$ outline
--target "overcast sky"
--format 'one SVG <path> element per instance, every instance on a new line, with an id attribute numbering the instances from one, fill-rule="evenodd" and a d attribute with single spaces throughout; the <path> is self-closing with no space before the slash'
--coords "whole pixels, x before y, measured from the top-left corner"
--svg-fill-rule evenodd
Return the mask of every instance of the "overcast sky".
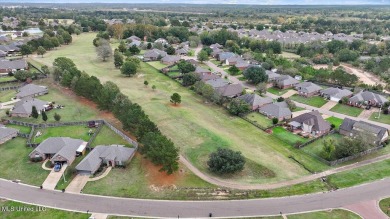
<path id="1" fill-rule="evenodd" d="M 390 5 L 390 0 L 212 0 L 214 1 L 206 0 L 0 0 L 0 4 L 2 2 L 23 3 L 21 2 L 36 3 L 98 3 L 176 3 L 199 4 L 246 4 L 269 5 L 347 5 L 370 4 L 382 4 Z"/>

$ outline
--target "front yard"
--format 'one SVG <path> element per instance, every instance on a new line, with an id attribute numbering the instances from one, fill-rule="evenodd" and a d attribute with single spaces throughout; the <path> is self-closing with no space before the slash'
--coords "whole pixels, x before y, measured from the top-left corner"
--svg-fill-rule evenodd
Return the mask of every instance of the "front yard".
<path id="1" fill-rule="evenodd" d="M 286 89 L 282 90 L 278 88 L 272 87 L 271 87 L 267 89 L 267 92 L 280 96 L 286 93 L 290 90 L 292 89 Z"/>
<path id="2" fill-rule="evenodd" d="M 339 128 L 343 121 L 344 120 L 336 117 L 331 116 L 333 117 L 330 117 L 326 119 L 325 120 L 329 122 L 331 124 L 335 125 L 335 129 L 339 129 Z"/>
<path id="3" fill-rule="evenodd" d="M 273 125 L 272 120 L 261 114 L 257 112 L 252 112 L 248 114 L 245 117 L 250 120 L 264 128 L 265 128 L 269 127 Z"/>
<path id="4" fill-rule="evenodd" d="M 360 115 L 363 110 L 362 108 L 354 107 L 343 104 L 339 104 L 339 102 L 337 105 L 333 107 L 330 111 L 331 111 L 343 114 L 350 116 L 357 117 Z"/>
<path id="5" fill-rule="evenodd" d="M 33 137 L 32 138 L 32 142 L 35 143 L 40 143 L 48 138 L 53 137 L 67 137 L 84 140 L 84 141 L 88 141 L 89 140 L 91 136 L 88 134 L 89 130 L 96 131 L 96 129 L 94 128 L 89 128 L 85 126 L 62 126 L 60 127 L 53 127 L 42 129 L 36 129 L 36 130 Z M 40 136 L 36 137 L 35 137 L 38 131 L 42 134 Z"/>
<path id="6" fill-rule="evenodd" d="M 297 102 L 312 106 L 319 108 L 323 106 L 323 105 L 327 103 L 327 100 L 326 100 L 322 97 L 319 96 L 307 97 L 308 98 L 295 94 L 289 98 Z"/>
<path id="7" fill-rule="evenodd" d="M 378 113 L 372 113 L 370 117 L 369 116 L 369 120 L 382 123 L 390 124 L 390 114 L 386 114 L 388 115 L 381 113 L 379 119 L 378 117 Z"/>
<path id="8" fill-rule="evenodd" d="M 9 76 L 5 76 L 7 77 L 0 77 L 0 82 L 5 82 L 12 81 L 16 80 L 15 77 Z"/>
<path id="9" fill-rule="evenodd" d="M 273 133 L 273 135 L 285 142 L 292 146 L 300 142 L 301 144 L 309 140 L 306 138 L 304 138 L 296 134 L 294 134 L 282 127 L 279 126 L 272 129 Z"/>

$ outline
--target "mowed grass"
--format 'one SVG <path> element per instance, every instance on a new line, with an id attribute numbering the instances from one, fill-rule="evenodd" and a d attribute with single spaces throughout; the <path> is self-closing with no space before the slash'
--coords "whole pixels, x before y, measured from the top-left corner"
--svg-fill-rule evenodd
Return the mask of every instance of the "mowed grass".
<path id="1" fill-rule="evenodd" d="M 288 92 L 290 89 L 286 89 L 282 90 L 278 88 L 272 87 L 271 87 L 267 89 L 267 92 L 280 96 Z"/>
<path id="2" fill-rule="evenodd" d="M 41 168 L 42 162 L 35 163 L 30 161 L 28 155 L 32 152 L 33 148 L 26 146 L 26 139 L 20 138 L 15 138 L 15 139 L 8 141 L 0 146 L 0 152 L 1 156 L 0 163 L 0 178 L 3 178 L 13 180 L 17 179 L 24 183 L 37 186 L 42 185 L 42 184 L 50 172 Z"/>
<path id="3" fill-rule="evenodd" d="M 281 56 L 288 59 L 296 59 L 301 57 L 302 56 L 293 53 L 287 52 L 281 52 L 283 53 L 279 56 Z"/>
<path id="4" fill-rule="evenodd" d="M 339 129 L 340 125 L 343 123 L 343 119 L 342 119 L 335 117 L 331 116 L 333 117 L 327 117 L 329 118 L 325 119 L 327 121 L 331 124 L 335 125 L 335 129 Z"/>
<path id="5" fill-rule="evenodd" d="M 306 213 L 301 214 L 287 215 L 287 218 L 290 219 L 361 219 L 361 217 L 354 213 L 350 211 L 341 209 L 334 209 L 332 210 L 326 211 L 322 211 Z"/>
<path id="6" fill-rule="evenodd" d="M 0 82 L 5 82 L 12 81 L 16 80 L 15 77 L 8 76 L 6 77 L 0 77 Z"/>
<path id="7" fill-rule="evenodd" d="M 317 96 L 309 97 L 305 97 L 295 94 L 289 98 L 293 99 L 292 100 L 308 105 L 320 108 L 321 107 L 325 104 L 327 103 L 327 99 L 326 101 L 323 97 Z"/>
<path id="8" fill-rule="evenodd" d="M 331 111 L 347 115 L 355 117 L 358 117 L 361 113 L 363 110 L 362 108 L 354 107 L 343 104 L 339 104 L 339 102 L 337 105 L 330 109 L 330 111 Z"/>
<path id="9" fill-rule="evenodd" d="M 131 78 L 123 77 L 112 63 L 98 60 L 95 53 L 95 49 L 91 43 L 96 34 L 92 33 L 74 36 L 74 41 L 71 45 L 62 47 L 45 54 L 45 58 L 34 58 L 38 61 L 50 66 L 56 57 L 65 56 L 73 60 L 79 69 L 96 76 L 103 82 L 112 81 L 118 85 L 123 93 L 129 96 L 130 100 L 141 105 L 150 118 L 158 125 L 160 130 L 178 146 L 181 154 L 185 155 L 197 168 L 202 169 L 208 168 L 206 162 L 210 152 L 214 151 L 219 147 L 225 147 L 241 151 L 245 157 L 262 167 L 266 167 L 277 175 L 272 178 L 257 178 L 242 176 L 239 181 L 252 183 L 273 182 L 296 178 L 309 173 L 288 157 L 293 156 L 301 162 L 311 166 L 317 171 L 328 169 L 329 167 L 302 153 L 271 135 L 266 134 L 249 123 L 239 118 L 231 116 L 221 107 L 210 104 L 206 104 L 203 98 L 160 73 L 146 63 L 141 63 L 139 74 Z M 170 97 L 175 91 L 182 96 L 182 103 L 177 107 L 173 107 L 169 101 Z M 148 88 L 143 85 L 144 79 L 149 82 Z M 155 90 L 150 89 L 154 84 L 158 88 Z M 279 161 L 276 166 L 275 160 Z"/>
<path id="10" fill-rule="evenodd" d="M 79 213 L 48 208 L 41 209 L 39 210 L 38 206 L 21 203 L 12 201 L 0 200 L 0 208 L 22 208 L 26 207 L 30 209 L 37 209 L 33 211 L 2 211 L 1 218 L 6 219 L 23 219 L 27 218 L 32 219 L 89 219 L 90 214 L 83 213 Z"/>
<path id="11" fill-rule="evenodd" d="M 319 157 L 321 157 L 321 156 L 323 149 L 324 141 L 330 141 L 330 139 L 334 140 L 336 145 L 337 143 L 337 141 L 343 138 L 343 136 L 339 134 L 331 134 L 326 136 L 321 139 L 317 140 L 310 144 L 302 148 L 301 150 L 312 155 Z"/>
<path id="12" fill-rule="evenodd" d="M 261 114 L 257 112 L 252 112 L 248 114 L 247 113 L 246 118 L 252 121 L 256 124 L 260 125 L 261 127 L 265 128 L 269 127 L 273 125 L 272 120 Z"/>
<path id="13" fill-rule="evenodd" d="M 85 126 L 62 126 L 58 127 L 52 127 L 41 129 L 36 129 L 36 130 L 32 139 L 33 143 L 40 143 L 47 139 L 51 137 L 68 137 L 76 139 L 80 139 L 86 141 L 90 140 L 88 139 L 92 136 L 88 135 L 89 130 L 95 131 L 97 129 L 93 128 L 89 128 Z M 40 136 L 36 137 L 35 137 L 38 131 L 42 134 Z"/>
<path id="14" fill-rule="evenodd" d="M 390 114 L 384 114 L 381 112 L 380 116 L 378 119 L 378 114 L 376 111 L 374 114 L 373 112 L 369 118 L 369 120 L 377 122 L 385 123 L 386 124 L 390 124 Z"/>
<path id="15" fill-rule="evenodd" d="M 112 144 L 119 145 L 125 145 L 130 146 L 128 142 L 126 141 L 120 136 L 111 130 L 110 128 L 105 125 L 104 125 L 97 136 L 96 137 L 93 141 L 91 145 L 93 147 L 100 145 L 114 145 Z"/>
<path id="16" fill-rule="evenodd" d="M 11 128 L 18 129 L 20 133 L 30 134 L 31 130 L 31 127 L 26 126 L 22 126 L 11 124 L 7 124 L 6 127 Z"/>
<path id="17" fill-rule="evenodd" d="M 160 70 L 166 67 L 167 67 L 167 65 L 162 63 L 159 61 L 151 61 L 153 62 L 148 62 L 146 63 L 159 70 Z"/>
<path id="18" fill-rule="evenodd" d="M 309 140 L 305 138 L 304 138 L 289 131 L 282 127 L 279 126 L 272 129 L 273 133 L 272 134 L 279 138 L 283 141 L 293 146 L 298 142 L 303 143 Z"/>
<path id="19" fill-rule="evenodd" d="M 390 198 L 385 198 L 387 199 L 384 199 L 379 202 L 379 206 L 382 211 L 388 216 L 390 217 Z"/>
<path id="20" fill-rule="evenodd" d="M 6 91 L 0 91 L 0 103 L 2 103 L 6 102 L 11 101 L 12 98 L 16 96 L 16 90 L 8 90 Z"/>

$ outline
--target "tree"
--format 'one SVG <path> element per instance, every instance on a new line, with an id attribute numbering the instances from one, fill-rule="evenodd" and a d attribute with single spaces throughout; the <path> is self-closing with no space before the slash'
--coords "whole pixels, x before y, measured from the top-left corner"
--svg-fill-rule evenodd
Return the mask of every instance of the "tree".
<path id="1" fill-rule="evenodd" d="M 126 52 L 126 45 L 124 41 L 121 41 L 118 47 L 119 52 L 124 53 Z"/>
<path id="2" fill-rule="evenodd" d="M 290 110 L 293 111 L 297 108 L 296 104 L 289 98 L 286 98 L 285 101 L 287 104 Z"/>
<path id="3" fill-rule="evenodd" d="M 37 50 L 37 54 L 42 56 L 43 58 L 43 56 L 46 52 L 46 50 L 41 46 L 39 46 Z"/>
<path id="4" fill-rule="evenodd" d="M 124 62 L 124 63 L 121 68 L 121 74 L 128 76 L 132 76 L 136 74 L 137 72 L 137 68 L 138 68 L 136 64 L 133 62 L 128 61 Z"/>
<path id="5" fill-rule="evenodd" d="M 48 118 L 46 112 L 44 111 L 41 112 L 42 118 L 42 119 L 45 123 L 46 122 Z"/>
<path id="6" fill-rule="evenodd" d="M 199 75 L 193 72 L 186 74 L 183 75 L 182 82 L 183 86 L 189 86 L 194 85 L 197 81 L 201 80 L 200 79 Z"/>
<path id="7" fill-rule="evenodd" d="M 331 160 L 331 158 L 333 155 L 333 153 L 335 149 L 335 140 L 331 138 L 328 140 L 324 140 L 323 143 L 322 153 L 322 157 L 327 160 Z"/>
<path id="8" fill-rule="evenodd" d="M 116 68 L 120 68 L 123 64 L 123 55 L 118 51 L 120 50 L 115 50 L 114 53 L 114 65 Z"/>
<path id="9" fill-rule="evenodd" d="M 250 111 L 250 108 L 248 104 L 244 101 L 236 98 L 237 99 L 232 99 L 227 108 L 230 114 L 231 113 L 233 115 L 237 115 L 244 114 Z"/>
<path id="10" fill-rule="evenodd" d="M 107 81 L 102 87 L 100 90 L 99 96 L 98 94 L 97 96 L 97 100 L 98 108 L 101 110 L 113 110 L 113 107 L 115 99 L 120 92 L 119 87 L 114 83 L 110 81 Z"/>
<path id="11" fill-rule="evenodd" d="M 194 69 L 196 69 L 194 65 L 193 65 L 189 62 L 183 60 L 181 61 L 177 64 L 178 68 L 179 69 L 181 73 L 186 73 L 191 72 L 196 70 Z"/>
<path id="12" fill-rule="evenodd" d="M 36 119 L 37 119 L 39 115 L 37 110 L 35 106 L 32 106 L 32 111 L 31 116 Z"/>
<path id="13" fill-rule="evenodd" d="M 97 56 L 104 61 L 105 61 L 112 56 L 112 49 L 108 41 L 100 39 L 102 40 L 98 41 L 100 42 L 100 44 L 96 49 Z"/>
<path id="14" fill-rule="evenodd" d="M 169 98 L 171 98 L 170 101 L 172 103 L 175 105 L 180 104 L 181 102 L 181 96 L 177 93 L 173 93 L 173 95 Z"/>
<path id="15" fill-rule="evenodd" d="M 211 153 L 209 159 L 207 163 L 210 170 L 211 171 L 218 174 L 231 174 L 243 170 L 245 163 L 245 159 L 239 151 L 235 151 L 228 149 L 218 148 L 216 152 Z"/>
<path id="16" fill-rule="evenodd" d="M 30 78 L 34 75 L 31 72 L 23 70 L 18 70 L 15 74 L 14 72 L 14 77 L 18 80 L 24 82 L 29 78 Z"/>
<path id="17" fill-rule="evenodd" d="M 229 71 L 231 75 L 235 76 L 236 74 L 237 76 L 240 71 L 240 69 L 239 69 L 234 65 L 232 66 L 227 70 Z"/>
<path id="18" fill-rule="evenodd" d="M 132 56 L 131 57 L 127 57 L 126 60 L 126 61 L 133 62 L 135 65 L 136 63 L 137 68 L 139 68 L 141 63 L 140 59 L 136 57 Z"/>
<path id="19" fill-rule="evenodd" d="M 256 88 L 260 95 L 265 94 L 267 91 L 267 83 L 263 82 L 261 83 L 259 83 Z"/>
<path id="20" fill-rule="evenodd" d="M 197 56 L 198 60 L 199 61 L 203 63 L 204 61 L 208 61 L 209 59 L 208 55 L 206 51 L 203 50 L 199 52 Z"/>
<path id="21" fill-rule="evenodd" d="M 282 97 L 278 97 L 277 100 L 277 102 L 283 102 L 285 99 Z"/>
<path id="22" fill-rule="evenodd" d="M 54 116 L 55 121 L 59 122 L 61 120 L 61 116 L 59 114 L 55 113 Z"/>
<path id="23" fill-rule="evenodd" d="M 169 46 L 166 50 L 167 54 L 170 55 L 174 55 L 175 53 L 175 49 L 171 46 Z"/>
<path id="24" fill-rule="evenodd" d="M 28 58 L 28 55 L 32 54 L 33 50 L 33 49 L 30 45 L 26 44 L 25 44 L 21 46 L 20 51 L 22 56 L 25 56 L 25 54 Z"/>
<path id="25" fill-rule="evenodd" d="M 129 49 L 129 51 L 132 55 L 139 54 L 140 53 L 140 49 L 135 45 L 132 45 Z"/>
<path id="26" fill-rule="evenodd" d="M 248 79 L 248 81 L 254 84 L 256 84 L 269 81 L 268 80 L 268 76 L 265 72 L 264 68 L 257 66 L 252 66 L 244 70 L 243 74 L 246 79 Z"/>
<path id="27" fill-rule="evenodd" d="M 156 86 L 154 85 L 152 85 L 152 89 L 155 90 L 156 90 Z"/>
<path id="28" fill-rule="evenodd" d="M 145 87 L 146 85 L 147 87 L 149 83 L 146 79 L 144 82 Z"/>
<path id="29" fill-rule="evenodd" d="M 152 44 L 150 42 L 147 44 L 147 48 L 148 50 L 152 48 Z"/>
<path id="30" fill-rule="evenodd" d="M 272 122 L 275 126 L 279 121 L 279 119 L 275 117 L 273 119 L 272 117 Z"/>
<path id="31" fill-rule="evenodd" d="M 72 42 L 72 37 L 68 32 L 64 31 L 65 32 L 61 35 L 65 44 L 68 44 Z"/>

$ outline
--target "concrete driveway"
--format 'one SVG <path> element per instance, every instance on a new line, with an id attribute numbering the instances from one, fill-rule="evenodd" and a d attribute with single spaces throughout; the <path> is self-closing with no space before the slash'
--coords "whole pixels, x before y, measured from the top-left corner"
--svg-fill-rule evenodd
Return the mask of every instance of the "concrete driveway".
<path id="1" fill-rule="evenodd" d="M 372 108 L 368 110 L 364 109 L 358 117 L 360 118 L 369 119 L 369 118 L 372 114 L 376 112 L 376 115 L 378 115 L 379 109 L 372 107 Z"/>
<path id="2" fill-rule="evenodd" d="M 337 102 L 333 101 L 329 101 L 321 107 L 321 109 L 328 110 L 329 110 L 335 106 L 336 104 L 337 106 Z"/>
<path id="3" fill-rule="evenodd" d="M 42 185 L 44 189 L 50 190 L 54 190 L 57 184 L 61 179 L 62 175 L 66 169 L 67 168 L 67 164 L 64 164 L 59 172 L 55 172 L 53 167 L 50 173 L 46 179 L 43 183 Z"/>
<path id="4" fill-rule="evenodd" d="M 76 193 L 80 193 L 81 191 L 89 180 L 89 175 L 83 175 L 77 174 L 73 179 L 72 181 L 67 187 L 65 191 L 68 192 Z"/>

